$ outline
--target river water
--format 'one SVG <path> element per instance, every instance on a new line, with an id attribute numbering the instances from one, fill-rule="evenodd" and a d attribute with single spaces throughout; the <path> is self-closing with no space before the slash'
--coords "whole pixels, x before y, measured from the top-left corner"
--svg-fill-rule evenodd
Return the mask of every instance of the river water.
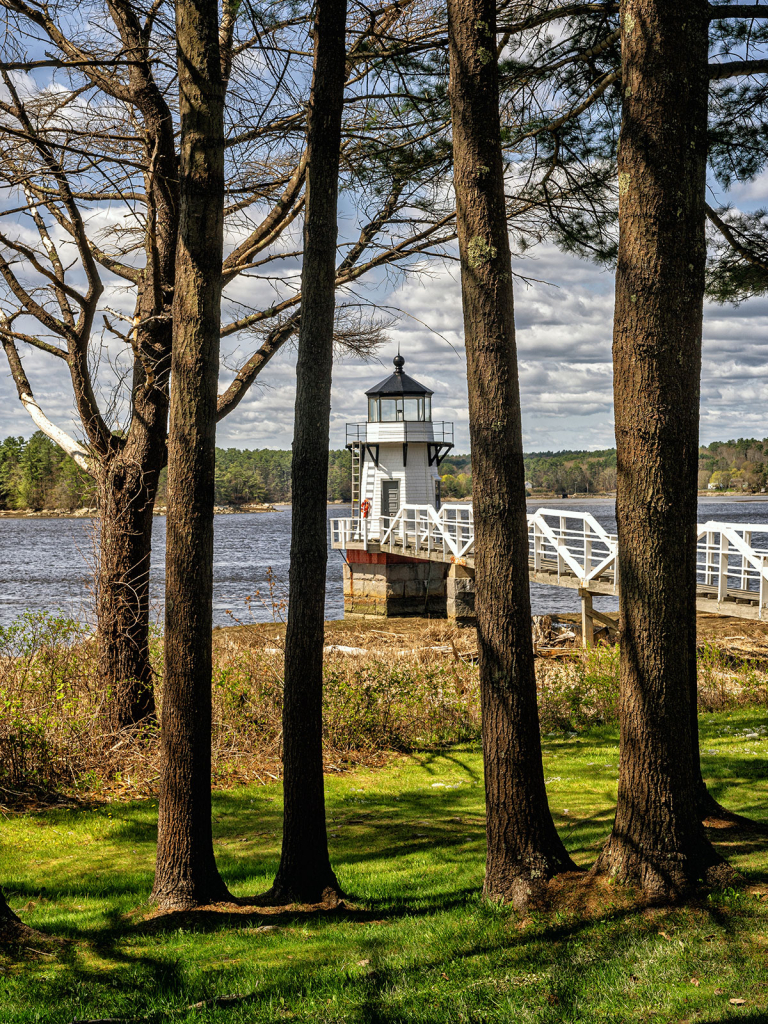
<path id="1" fill-rule="evenodd" d="M 92 594 L 96 544 L 94 521 L 75 519 L 4 519 L 0 519 L 0 625 L 7 625 L 26 610 L 57 610 L 80 620 L 92 620 L 93 611 Z M 287 595 L 291 513 L 290 506 L 278 506 L 274 513 L 219 515 L 215 517 L 214 580 L 214 624 L 221 625 L 255 621 L 268 621 L 285 614 L 283 606 Z M 708 498 L 699 502 L 699 522 L 711 520 L 768 524 L 768 499 L 742 500 Z M 150 585 L 153 619 L 162 621 L 165 543 L 165 517 L 155 517 Z M 540 507 L 590 512 L 608 532 L 615 532 L 614 502 L 610 499 L 529 501 L 529 513 Z M 533 583 L 531 591 L 533 613 L 577 611 L 580 606 L 576 591 Z M 343 618 L 343 562 L 341 552 L 329 550 L 326 609 L 327 619 Z M 595 598 L 595 607 L 605 610 L 617 609 L 617 600 L 612 597 Z M 347 506 L 328 505 L 328 519 L 350 514 Z"/>

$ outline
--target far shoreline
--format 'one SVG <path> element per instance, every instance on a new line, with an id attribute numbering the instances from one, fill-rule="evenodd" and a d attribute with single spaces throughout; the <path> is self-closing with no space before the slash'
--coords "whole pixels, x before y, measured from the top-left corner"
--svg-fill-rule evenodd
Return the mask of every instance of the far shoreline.
<path id="1" fill-rule="evenodd" d="M 13 519 L 95 519 L 99 518 L 99 510 L 93 506 L 70 511 L 58 509 L 27 510 L 0 510 L 0 518 Z M 290 503 L 251 503 L 241 506 L 214 506 L 214 515 L 262 514 L 272 512 L 277 512 Z M 153 511 L 154 516 L 163 517 L 167 515 L 167 506 L 158 506 Z"/>
<path id="2" fill-rule="evenodd" d="M 51 509 L 33 510 L 0 510 L 0 519 L 99 519 L 98 509 L 91 507 L 72 510 Z M 565 496 L 553 494 L 526 496 L 526 505 L 555 504 L 565 502 L 572 504 L 602 502 L 616 502 L 616 492 L 571 495 Z M 251 503 L 241 506 L 214 506 L 214 515 L 229 515 L 260 514 L 283 511 L 292 507 L 292 501 L 279 501 L 272 503 Z M 768 502 L 768 493 L 754 494 L 701 491 L 696 493 L 699 500 L 704 499 L 714 502 L 735 503 Z M 472 500 L 470 496 L 464 498 L 443 498 L 443 506 L 472 504 Z M 337 499 L 326 503 L 328 508 L 349 506 L 350 502 Z M 167 506 L 159 506 L 153 510 L 153 515 L 163 517 L 167 515 Z"/>

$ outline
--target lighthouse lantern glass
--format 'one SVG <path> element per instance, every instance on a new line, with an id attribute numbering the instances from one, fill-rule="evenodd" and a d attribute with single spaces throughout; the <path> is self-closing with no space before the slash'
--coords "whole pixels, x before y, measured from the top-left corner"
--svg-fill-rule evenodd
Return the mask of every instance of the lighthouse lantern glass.
<path id="1" fill-rule="evenodd" d="M 380 418 L 382 422 L 395 422 L 399 419 L 402 420 L 402 404 L 400 410 L 400 415 L 398 416 L 398 399 L 380 399 Z"/>
<path id="2" fill-rule="evenodd" d="M 402 398 L 369 398 L 368 409 L 368 422 L 400 422 L 404 421 L 417 422 L 431 422 L 431 400 L 429 396 L 424 397 Z"/>

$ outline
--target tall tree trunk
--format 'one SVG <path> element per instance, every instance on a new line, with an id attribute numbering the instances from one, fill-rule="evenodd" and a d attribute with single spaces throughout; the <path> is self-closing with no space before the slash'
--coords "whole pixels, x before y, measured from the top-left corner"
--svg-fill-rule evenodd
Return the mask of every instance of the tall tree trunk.
<path id="1" fill-rule="evenodd" d="M 224 85 L 221 77 L 218 34 L 218 6 L 216 0 L 176 0 L 176 21 L 180 108 L 180 219 L 173 317 L 172 385 L 169 436 L 165 643 L 165 674 L 162 714 L 163 762 L 159 808 L 157 863 L 153 899 L 164 909 L 194 906 L 226 899 L 229 895 L 216 867 L 212 844 L 211 809 L 211 689 L 213 516 L 216 418 L 220 320 L 224 190 Z"/>
<path id="2" fill-rule="evenodd" d="M 9 906 L 2 890 L 0 888 L 0 941 L 3 941 L 6 937 L 14 935 L 20 929 L 24 927 L 19 919 Z"/>
<path id="3" fill-rule="evenodd" d="M 147 382 L 141 374 L 134 387 L 134 419 L 126 442 L 102 468 L 99 477 L 101 519 L 97 595 L 97 626 L 100 680 L 113 693 L 107 707 L 113 729 L 134 725 L 155 714 L 153 675 L 149 655 L 149 583 L 154 503 L 160 471 L 165 460 L 168 399 L 167 388 L 168 367 L 160 367 L 155 381 Z"/>
<path id="4" fill-rule="evenodd" d="M 705 261 L 704 187 L 706 170 L 708 6 L 705 0 L 623 0 L 621 7 L 623 116 L 619 152 L 620 235 L 613 345 L 618 478 L 617 501 L 621 622 L 621 743 L 618 803 L 614 827 L 595 868 L 636 883 L 650 896 L 664 898 L 683 894 L 699 881 L 728 870 L 705 837 L 697 809 L 693 745 L 691 667 L 695 659 L 697 473 L 702 309 Z"/>
<path id="5" fill-rule="evenodd" d="M 135 315 L 140 324 L 135 333 L 132 391 L 132 416 L 129 430 L 99 466 L 101 541 L 97 610 L 101 682 L 116 695 L 108 711 L 116 728 L 134 724 L 155 713 L 152 671 L 149 658 L 149 581 L 153 511 L 160 471 L 165 463 L 168 411 L 168 387 L 172 340 L 171 318 L 178 228 L 178 174 L 173 119 L 165 98 L 151 76 L 150 66 L 137 60 L 128 71 L 131 88 L 144 121 L 145 162 L 144 184 L 149 218 L 144 270 L 138 288 Z M 112 4 L 110 13 L 127 51 L 139 55 L 146 43 L 138 13 L 130 4 Z"/>
<path id="6" fill-rule="evenodd" d="M 276 902 L 314 902 L 340 890 L 329 860 L 325 815 L 322 746 L 322 713 L 324 616 L 327 551 L 327 485 L 335 291 L 338 179 L 345 64 L 346 0 L 317 0 L 314 33 L 314 65 L 308 117 L 308 170 L 302 282 L 301 326 L 299 338 L 292 469 L 293 506 L 283 719 L 284 825 L 281 860 L 271 893 Z"/>
<path id="7" fill-rule="evenodd" d="M 449 0 L 450 96 L 453 125 L 454 169 L 468 383 L 475 529 L 475 577 L 487 815 L 486 895 L 523 904 L 555 874 L 575 867 L 557 834 L 548 806 L 543 773 L 534 668 L 528 576 L 528 548 L 520 401 L 517 369 L 511 261 L 506 222 L 500 129 L 498 70 L 496 54 L 496 6 L 493 0 Z"/>

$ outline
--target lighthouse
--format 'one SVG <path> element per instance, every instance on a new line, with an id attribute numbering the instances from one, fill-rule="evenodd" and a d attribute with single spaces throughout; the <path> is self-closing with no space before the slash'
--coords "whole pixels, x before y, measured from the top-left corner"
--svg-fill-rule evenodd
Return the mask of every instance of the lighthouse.
<path id="1" fill-rule="evenodd" d="M 347 446 L 352 456 L 352 517 L 331 521 L 331 546 L 344 551 L 344 617 L 401 616 L 450 617 L 461 623 L 474 621 L 474 573 L 461 558 L 444 558 L 443 548 L 438 552 L 433 541 L 445 528 L 446 510 L 441 510 L 440 464 L 454 445 L 453 423 L 432 420 L 433 391 L 405 372 L 405 360 L 399 353 L 394 359 L 394 372 L 366 391 L 367 421 L 347 425 Z M 453 542 L 459 542 L 470 525 L 471 506 L 464 506 L 464 519 L 458 519 L 454 507 L 448 528 Z"/>
<path id="2" fill-rule="evenodd" d="M 347 446 L 352 452 L 352 516 L 368 519 L 372 536 L 405 505 L 430 505 L 439 510 L 441 501 L 439 465 L 453 446 L 453 423 L 432 421 L 432 391 L 404 372 L 405 359 L 398 353 L 394 359 L 394 372 L 366 392 L 368 417 L 366 423 L 347 424 Z"/>

